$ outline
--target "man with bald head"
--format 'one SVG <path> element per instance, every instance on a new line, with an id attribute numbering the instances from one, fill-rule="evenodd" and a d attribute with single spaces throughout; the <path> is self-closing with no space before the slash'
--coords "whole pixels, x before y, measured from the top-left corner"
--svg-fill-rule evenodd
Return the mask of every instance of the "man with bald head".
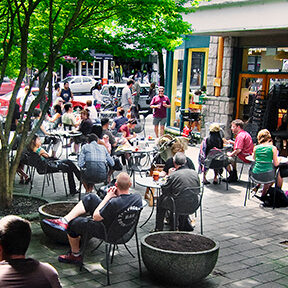
<path id="1" fill-rule="evenodd" d="M 165 214 L 168 208 L 173 208 L 171 207 L 166 207 L 171 205 L 165 201 L 166 196 L 170 196 L 175 199 L 187 188 L 198 187 L 200 186 L 200 181 L 197 172 L 193 170 L 186 166 L 187 158 L 183 152 L 177 152 L 173 157 L 173 161 L 174 167 L 169 169 L 168 178 L 164 185 L 162 185 L 162 193 L 158 200 L 157 204 L 156 221 L 156 231 L 161 231 L 163 230 Z M 180 215 L 178 219 L 179 224 L 178 227 L 180 231 L 193 231 L 188 215 Z M 198 189 L 195 190 L 198 191 Z"/>
<path id="2" fill-rule="evenodd" d="M 131 180 L 128 174 L 122 171 L 118 176 L 114 187 L 109 188 L 107 194 L 102 201 L 96 194 L 89 194 L 85 196 L 83 200 L 78 203 L 65 217 L 58 219 L 45 219 L 42 221 L 53 227 L 63 231 L 67 231 L 69 243 L 71 248 L 71 252 L 69 252 L 65 255 L 60 255 L 58 258 L 59 262 L 78 264 L 82 263 L 82 257 L 80 253 L 80 238 L 87 230 L 91 231 L 91 237 L 102 238 L 103 240 L 104 234 L 103 226 L 101 222 L 102 220 L 107 230 L 118 215 L 118 214 L 125 210 L 131 206 L 142 208 L 142 199 L 140 194 L 130 194 L 129 189 L 131 186 Z M 92 216 L 90 217 L 84 217 L 80 215 L 88 213 Z"/>

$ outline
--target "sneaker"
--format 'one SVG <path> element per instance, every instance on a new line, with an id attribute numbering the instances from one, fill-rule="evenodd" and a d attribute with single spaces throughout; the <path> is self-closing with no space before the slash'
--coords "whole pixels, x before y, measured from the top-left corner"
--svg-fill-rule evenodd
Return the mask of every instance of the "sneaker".
<path id="1" fill-rule="evenodd" d="M 83 259 L 82 255 L 76 256 L 73 255 L 72 252 L 69 252 L 65 255 L 61 255 L 58 257 L 58 261 L 64 263 L 78 264 L 82 264 L 83 260 Z"/>
<path id="2" fill-rule="evenodd" d="M 63 231 L 66 231 L 68 227 L 68 224 L 63 222 L 60 218 L 58 219 L 43 219 L 42 221 L 52 227 Z"/>

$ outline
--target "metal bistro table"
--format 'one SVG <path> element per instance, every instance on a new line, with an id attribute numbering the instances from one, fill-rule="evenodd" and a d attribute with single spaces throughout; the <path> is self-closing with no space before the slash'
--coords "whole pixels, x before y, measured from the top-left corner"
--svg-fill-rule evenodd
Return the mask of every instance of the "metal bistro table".
<path id="1" fill-rule="evenodd" d="M 68 142 L 68 138 L 70 138 L 80 136 L 82 135 L 82 132 L 78 131 L 63 131 L 59 130 L 57 131 L 48 133 L 51 135 L 56 135 L 64 137 L 66 139 L 65 143 L 66 141 L 66 159 L 68 159 L 68 147 L 67 149 Z"/>
<path id="2" fill-rule="evenodd" d="M 155 201 L 153 191 L 150 189 L 156 189 L 156 199 L 157 197 L 157 200 L 161 193 L 161 185 L 165 183 L 165 182 L 164 178 L 160 178 L 158 181 L 154 181 L 153 177 L 144 177 L 137 179 L 136 182 L 138 185 L 143 187 L 148 188 L 152 198 L 153 198 L 153 204 L 151 212 L 149 216 L 146 220 L 140 227 L 142 228 L 150 219 L 151 218 L 154 211 Z"/>

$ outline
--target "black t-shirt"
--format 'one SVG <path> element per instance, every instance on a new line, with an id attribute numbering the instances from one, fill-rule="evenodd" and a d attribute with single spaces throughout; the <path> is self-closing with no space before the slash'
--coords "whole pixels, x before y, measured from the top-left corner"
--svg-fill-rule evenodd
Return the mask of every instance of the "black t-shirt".
<path id="1" fill-rule="evenodd" d="M 175 167 L 173 161 L 173 157 L 170 158 L 166 160 L 165 165 L 163 171 L 167 173 L 165 174 L 168 174 L 169 169 Z M 191 159 L 186 156 L 186 160 L 187 159 L 185 166 L 184 164 L 184 167 L 187 168 L 195 170 L 195 167 Z"/>
<path id="2" fill-rule="evenodd" d="M 140 194 L 126 194 L 110 199 L 106 204 L 100 211 L 100 215 L 103 217 L 103 221 L 107 229 L 108 228 L 109 228 L 112 223 L 117 215 L 122 211 L 123 211 L 129 207 L 134 206 L 139 207 L 137 208 L 142 208 L 142 198 Z"/>
<path id="3" fill-rule="evenodd" d="M 70 101 L 70 97 L 71 99 L 72 97 L 71 89 L 69 87 L 67 90 L 63 89 L 61 91 L 60 96 L 64 101 L 64 103 L 66 103 Z"/>
<path id="4" fill-rule="evenodd" d="M 79 131 L 82 132 L 83 135 L 86 135 L 92 132 L 93 123 L 92 123 L 91 119 L 85 119 L 84 121 L 83 119 L 79 126 Z"/>

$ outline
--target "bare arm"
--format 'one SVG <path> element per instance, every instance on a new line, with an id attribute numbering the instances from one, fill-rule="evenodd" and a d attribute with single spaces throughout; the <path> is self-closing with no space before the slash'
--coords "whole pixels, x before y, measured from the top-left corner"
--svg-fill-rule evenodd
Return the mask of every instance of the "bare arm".
<path id="1" fill-rule="evenodd" d="M 278 158 L 278 151 L 276 147 L 274 145 L 273 147 L 273 151 L 272 149 L 273 153 L 273 162 L 275 167 L 279 166 L 280 162 Z"/>
<path id="2" fill-rule="evenodd" d="M 109 200 L 115 197 L 117 197 L 116 192 L 117 192 L 117 188 L 114 186 L 110 188 L 109 189 L 106 195 L 102 201 L 95 210 L 93 214 L 93 220 L 96 221 L 102 221 L 103 219 L 103 218 L 100 214 L 100 210 L 104 207 Z"/>

